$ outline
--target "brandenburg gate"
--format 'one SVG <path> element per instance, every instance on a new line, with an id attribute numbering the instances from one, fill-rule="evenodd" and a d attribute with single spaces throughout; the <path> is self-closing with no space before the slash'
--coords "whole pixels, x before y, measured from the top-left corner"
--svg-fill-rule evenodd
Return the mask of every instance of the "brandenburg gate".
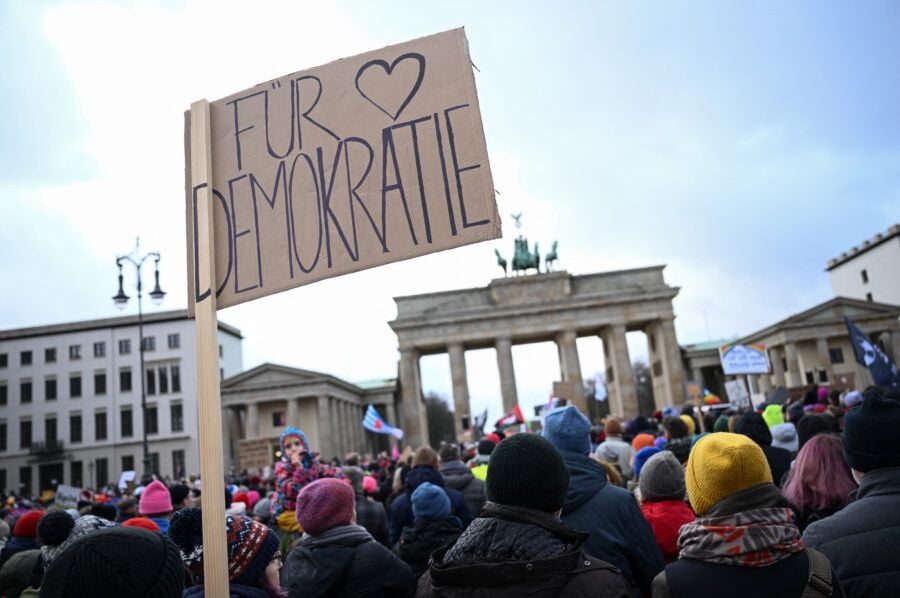
<path id="1" fill-rule="evenodd" d="M 487 287 L 396 297 L 398 316 L 390 324 L 399 340 L 402 420 L 409 444 L 417 446 L 428 441 L 419 365 L 422 355 L 445 353 L 449 354 L 457 432 L 462 432 L 462 417 L 470 413 L 465 350 L 495 347 L 500 378 L 500 393 L 504 412 L 510 412 L 518 402 L 512 354 L 512 345 L 553 341 L 558 349 L 561 379 L 581 386 L 583 381 L 575 339 L 584 336 L 598 336 L 602 342 L 606 366 L 606 381 L 611 414 L 631 419 L 639 414 L 631 363 L 626 342 L 626 331 L 643 331 L 647 334 L 650 365 L 657 408 L 683 401 L 683 366 L 675 331 L 672 301 L 680 289 L 665 284 L 662 265 L 577 276 L 559 272 L 493 279 Z M 586 398 L 582 396 L 571 402 L 588 414 Z"/>

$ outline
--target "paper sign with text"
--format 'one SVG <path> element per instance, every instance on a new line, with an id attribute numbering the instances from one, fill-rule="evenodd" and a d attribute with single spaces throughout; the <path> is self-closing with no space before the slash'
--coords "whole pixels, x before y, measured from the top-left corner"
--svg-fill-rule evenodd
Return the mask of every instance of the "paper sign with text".
<path id="1" fill-rule="evenodd" d="M 186 113 L 186 202 L 189 309 L 215 291 L 219 309 L 330 277 L 501 236 L 501 229 L 465 30 L 455 29 L 284 76 L 210 103 L 213 201 L 216 280 L 213 285 L 199 269 L 197 240 L 197 200 L 206 185 L 194 185 L 190 179 L 190 112 Z"/>
<path id="2" fill-rule="evenodd" d="M 769 363 L 765 346 L 757 344 L 749 345 L 734 344 L 721 346 L 719 350 L 720 358 L 724 373 L 728 375 L 755 374 L 764 374 L 769 373 Z"/>

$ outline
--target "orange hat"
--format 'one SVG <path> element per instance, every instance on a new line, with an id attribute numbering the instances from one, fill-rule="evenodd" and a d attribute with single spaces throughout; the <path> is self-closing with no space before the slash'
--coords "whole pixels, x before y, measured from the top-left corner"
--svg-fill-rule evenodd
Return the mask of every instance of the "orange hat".
<path id="1" fill-rule="evenodd" d="M 641 433 L 636 435 L 632 441 L 632 447 L 636 452 L 641 450 L 643 448 L 651 446 L 654 446 L 656 438 L 651 434 L 645 433 Z"/>
<path id="2" fill-rule="evenodd" d="M 161 530 L 159 526 L 155 522 L 148 518 L 144 517 L 134 517 L 126 520 L 120 525 L 127 527 L 135 527 L 144 529 L 153 532 L 160 532 Z"/>

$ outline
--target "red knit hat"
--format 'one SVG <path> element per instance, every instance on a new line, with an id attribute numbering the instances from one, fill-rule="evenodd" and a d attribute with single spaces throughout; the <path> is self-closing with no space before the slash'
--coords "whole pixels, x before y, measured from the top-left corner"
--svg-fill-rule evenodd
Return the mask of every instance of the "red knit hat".
<path id="1" fill-rule="evenodd" d="M 314 536 L 337 526 L 351 524 L 355 503 L 355 493 L 351 486 L 343 480 L 332 478 L 324 478 L 315 481 L 302 489 L 297 499 L 296 516 L 304 532 Z"/>
<path id="2" fill-rule="evenodd" d="M 121 525 L 127 527 L 132 527 L 141 528 L 153 532 L 160 532 L 161 530 L 159 526 L 155 522 L 148 518 L 144 517 L 133 517 L 123 522 Z"/>
<path id="3" fill-rule="evenodd" d="M 14 527 L 13 534 L 15 537 L 26 538 L 32 538 L 36 537 L 37 524 L 44 515 L 44 511 L 34 510 L 26 512 L 19 517 Z"/>
<path id="4" fill-rule="evenodd" d="M 247 493 L 239 491 L 233 495 L 232 504 L 242 502 L 248 508 L 250 508 L 249 499 Z"/>

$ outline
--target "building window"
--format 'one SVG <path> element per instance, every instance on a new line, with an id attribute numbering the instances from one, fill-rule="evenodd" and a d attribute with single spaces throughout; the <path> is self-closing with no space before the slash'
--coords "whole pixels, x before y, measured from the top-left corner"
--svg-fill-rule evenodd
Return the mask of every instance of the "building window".
<path id="1" fill-rule="evenodd" d="M 131 346 L 130 339 L 122 339 L 118 341 L 118 353 L 121 355 L 127 355 L 131 353 Z"/>
<path id="2" fill-rule="evenodd" d="M 132 389 L 132 371 L 128 368 L 120 369 L 119 374 L 120 392 L 130 392 Z"/>
<path id="3" fill-rule="evenodd" d="M 158 371 L 159 394 L 164 394 L 168 393 L 169 389 L 168 378 L 168 370 L 166 366 L 161 366 Z"/>
<path id="4" fill-rule="evenodd" d="M 180 335 L 176 333 L 177 334 L 169 334 L 167 338 L 168 346 L 169 349 L 176 349 L 180 348 Z"/>
<path id="5" fill-rule="evenodd" d="M 220 381 L 225 379 L 224 373 L 224 369 L 222 368 L 220 368 Z"/>
<path id="6" fill-rule="evenodd" d="M 80 398 L 82 395 L 81 375 L 74 375 L 69 378 L 69 392 L 70 398 Z"/>
<path id="7" fill-rule="evenodd" d="M 45 348 L 45 363 L 54 363 L 57 361 L 57 357 L 56 348 L 54 347 L 52 348 Z"/>
<path id="8" fill-rule="evenodd" d="M 223 357 L 223 347 L 220 343 L 218 346 L 218 351 L 220 359 L 221 358 Z"/>
<path id="9" fill-rule="evenodd" d="M 32 364 L 32 351 L 28 350 L 29 351 L 20 351 L 20 366 L 27 366 Z"/>
<path id="10" fill-rule="evenodd" d="M 8 366 L 8 354 L 6 353 L 0 353 L 0 368 L 7 368 Z"/>
<path id="11" fill-rule="evenodd" d="M 872 293 L 871 292 L 867 292 L 869 293 L 866 293 L 866 300 L 869 302 L 874 302 Z"/>
<path id="12" fill-rule="evenodd" d="M 5 494 L 7 491 L 8 486 L 7 485 L 7 473 L 5 468 L 0 469 L 0 490 Z"/>
<path id="13" fill-rule="evenodd" d="M 866 285 L 869 281 L 867 270 L 863 269 L 861 272 L 862 283 Z"/>
<path id="14" fill-rule="evenodd" d="M 822 383 L 827 383 L 828 381 L 827 371 L 823 369 L 819 369 L 821 370 L 818 370 L 818 374 L 819 382 Z"/>
<path id="15" fill-rule="evenodd" d="M 94 413 L 95 421 L 95 440 L 99 441 L 107 439 L 107 415 L 105 411 L 99 411 Z"/>
<path id="16" fill-rule="evenodd" d="M 146 370 L 146 384 L 145 389 L 147 395 L 156 395 L 156 382 L 155 369 L 151 368 Z"/>
<path id="17" fill-rule="evenodd" d="M 122 455 L 122 472 L 129 471 L 135 471 L 135 461 L 133 455 Z"/>
<path id="18" fill-rule="evenodd" d="M 0 382 L 0 406 L 6 406 L 8 401 L 8 385 L 4 382 Z"/>
<path id="19" fill-rule="evenodd" d="M 30 419 L 26 419 L 24 420 L 20 420 L 20 428 L 19 432 L 20 440 L 20 449 L 26 449 L 30 448 L 32 441 L 32 423 Z"/>
<path id="20" fill-rule="evenodd" d="M 786 358 L 783 357 L 781 360 L 782 366 L 782 371 L 787 372 L 788 370 L 787 362 Z"/>
<path id="21" fill-rule="evenodd" d="M 152 473 L 159 475 L 160 467 L 160 460 L 159 453 L 153 452 L 155 453 L 149 453 L 150 463 L 150 468 Z"/>
<path id="22" fill-rule="evenodd" d="M 144 337 L 142 345 L 142 349 L 146 352 L 155 351 L 155 337 L 149 336 L 151 337 Z"/>
<path id="23" fill-rule="evenodd" d="M 32 491 L 32 469 L 30 465 L 28 466 L 19 467 L 19 473 L 20 487 L 22 495 L 27 496 L 31 495 Z"/>
<path id="24" fill-rule="evenodd" d="M 49 446 L 56 443 L 58 436 L 57 420 L 55 416 L 45 418 L 45 443 Z"/>
<path id="25" fill-rule="evenodd" d="M 81 345 L 70 345 L 69 348 L 69 360 L 81 360 Z"/>
<path id="26" fill-rule="evenodd" d="M 158 410 L 156 406 L 148 406 L 145 413 L 145 427 L 147 434 L 158 434 Z"/>
<path id="27" fill-rule="evenodd" d="M 70 466 L 71 478 L 71 482 L 74 487 L 82 487 L 83 483 L 83 465 L 82 461 L 72 461 Z"/>
<path id="28" fill-rule="evenodd" d="M 32 403 L 32 383 L 29 379 L 28 381 L 20 381 L 20 403 L 26 404 L 27 403 Z"/>
<path id="29" fill-rule="evenodd" d="M 844 358 L 843 353 L 841 348 L 829 348 L 829 356 L 831 364 L 837 364 L 844 363 Z"/>
<path id="30" fill-rule="evenodd" d="M 7 449 L 7 424 L 5 420 L 0 423 L 0 452 L 5 452 Z M 0 491 L 6 488 L 0 485 Z"/>
<path id="31" fill-rule="evenodd" d="M 181 391 L 180 384 L 180 369 L 178 365 L 170 365 L 171 385 L 171 389 L 173 393 L 177 393 Z"/>
<path id="32" fill-rule="evenodd" d="M 44 382 L 45 388 L 45 400 L 49 401 L 53 401 L 57 399 L 57 378 L 46 378 Z"/>
<path id="33" fill-rule="evenodd" d="M 95 358 L 100 358 L 105 357 L 106 352 L 105 351 L 105 342 L 95 342 L 93 345 L 93 353 Z"/>
<path id="34" fill-rule="evenodd" d="M 173 478 L 178 479 L 183 478 L 186 474 L 186 465 L 185 450 L 174 450 L 172 454 Z"/>
<path id="35" fill-rule="evenodd" d="M 96 489 L 100 490 L 109 483 L 108 462 L 108 458 L 98 458 L 95 462 L 96 484 Z"/>
<path id="36" fill-rule="evenodd" d="M 272 414 L 273 427 L 278 428 L 285 427 L 286 423 L 285 411 L 277 411 Z"/>
<path id="37" fill-rule="evenodd" d="M 183 421 L 183 407 L 181 403 L 172 403 L 170 406 L 171 432 L 182 432 L 184 424 Z"/>
<path id="38" fill-rule="evenodd" d="M 121 437 L 126 438 L 133 436 L 133 412 L 131 408 L 121 410 Z"/>
<path id="39" fill-rule="evenodd" d="M 106 386 L 106 372 L 105 371 L 101 372 L 95 372 L 94 377 L 94 394 L 99 396 L 100 395 L 106 395 L 107 391 Z"/>
<path id="40" fill-rule="evenodd" d="M 70 424 L 69 439 L 70 443 L 78 443 L 82 442 L 82 417 L 80 413 L 70 414 Z"/>
<path id="41" fill-rule="evenodd" d="M 815 382 L 814 372 L 811 370 L 807 370 L 805 373 L 806 383 L 809 384 L 814 384 Z"/>

